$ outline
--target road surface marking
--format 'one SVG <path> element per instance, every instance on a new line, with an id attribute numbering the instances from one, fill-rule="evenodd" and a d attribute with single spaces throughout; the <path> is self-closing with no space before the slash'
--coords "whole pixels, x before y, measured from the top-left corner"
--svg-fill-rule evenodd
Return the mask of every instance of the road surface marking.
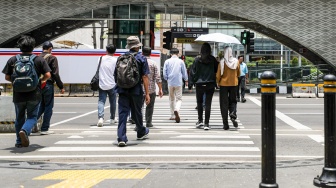
<path id="1" fill-rule="evenodd" d="M 179 145 L 186 144 L 254 144 L 253 141 L 234 141 L 210 140 L 212 141 L 208 140 L 144 140 L 142 141 L 129 141 L 128 144 L 137 144 L 141 143 L 152 144 L 181 144 Z M 73 145 L 91 145 L 95 144 L 100 145 L 110 145 L 117 144 L 117 141 L 111 141 L 97 140 L 93 140 L 87 141 L 89 140 L 81 141 L 77 141 L 79 140 L 74 141 L 70 141 L 66 140 L 67 141 L 59 141 L 54 144 L 59 144 L 68 145 L 66 144 Z"/>
<path id="2" fill-rule="evenodd" d="M 278 118 L 290 126 L 298 130 L 310 130 L 312 129 L 300 123 L 289 117 L 277 110 L 275 111 L 276 113 L 276 117 Z M 253 97 L 248 97 L 250 100 L 256 104 L 261 107 L 261 101 L 260 101 Z"/>
<path id="3" fill-rule="evenodd" d="M 116 147 L 112 146 L 114 147 L 46 147 L 39 150 L 38 151 L 59 152 L 63 151 L 66 152 L 78 152 L 83 151 L 87 152 L 92 151 L 260 151 L 258 147 L 145 147 L 147 146 L 139 147 Z"/>
<path id="4" fill-rule="evenodd" d="M 83 155 L 75 154 L 73 155 L 28 155 L 16 156 L 18 155 L 12 156 L 14 155 L 6 156 L 0 156 L 0 159 L 37 159 L 68 158 L 136 158 L 136 159 L 149 157 L 160 158 L 176 158 L 180 157 L 193 158 L 200 158 L 198 157 L 205 158 L 240 158 L 238 157 L 245 158 L 260 158 L 262 154 L 256 155 L 192 155 L 188 154 L 184 155 L 166 154 L 157 154 L 129 155 L 125 156 L 124 154 L 118 155 Z M 312 156 L 306 155 L 308 156 L 294 155 L 278 155 L 275 157 L 280 158 L 321 158 L 325 157 L 323 155 L 319 156 Z M 113 163 L 112 161 L 108 160 L 107 162 L 109 163 Z M 184 163 L 188 163 L 190 161 L 183 161 Z M 120 161 L 118 161 L 114 163 L 120 163 Z M 100 163 L 102 162 L 97 162 Z"/>
<path id="5" fill-rule="evenodd" d="M 61 182 L 47 187 L 48 188 L 53 188 L 74 187 L 89 188 L 94 186 L 107 179 L 142 179 L 152 170 L 146 169 L 139 169 L 135 170 L 58 170 L 35 178 L 32 180 L 65 180 Z"/>
<path id="6" fill-rule="evenodd" d="M 50 125 L 51 127 L 61 124 L 74 120 L 88 115 L 98 112 L 98 110 L 94 110 L 94 111 L 89 112 L 75 117 L 67 119 L 68 120 L 64 120 Z M 103 109 L 105 109 L 109 108 L 109 106 L 108 106 Z"/>
<path id="7" fill-rule="evenodd" d="M 308 137 L 309 137 L 315 141 L 319 143 L 323 143 L 324 141 L 324 136 L 320 135 L 308 135 Z"/>
<path id="8" fill-rule="evenodd" d="M 230 135 L 178 135 L 180 136 L 170 137 L 173 138 L 211 138 L 209 139 L 218 138 L 250 138 L 250 136 L 246 136 Z"/>
<path id="9" fill-rule="evenodd" d="M 84 138 L 82 136 L 74 135 L 67 138 L 71 139 L 75 139 L 74 138 L 78 139 L 79 138 Z"/>

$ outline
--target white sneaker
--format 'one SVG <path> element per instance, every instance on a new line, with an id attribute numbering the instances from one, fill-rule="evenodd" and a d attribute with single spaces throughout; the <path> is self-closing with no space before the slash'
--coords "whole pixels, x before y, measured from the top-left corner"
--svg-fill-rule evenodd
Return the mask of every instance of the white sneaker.
<path id="1" fill-rule="evenodd" d="M 110 118 L 110 123 L 111 125 L 115 125 L 117 122 L 117 120 L 111 119 Z"/>
<path id="2" fill-rule="evenodd" d="M 41 135 L 45 135 L 54 134 L 54 131 L 49 130 L 47 131 L 41 131 L 40 133 Z"/>
<path id="3" fill-rule="evenodd" d="M 104 122 L 104 119 L 103 118 L 99 118 L 97 125 L 98 127 L 102 127 Z"/>
<path id="4" fill-rule="evenodd" d="M 204 130 L 210 130 L 212 128 L 208 125 L 210 124 L 204 124 Z"/>

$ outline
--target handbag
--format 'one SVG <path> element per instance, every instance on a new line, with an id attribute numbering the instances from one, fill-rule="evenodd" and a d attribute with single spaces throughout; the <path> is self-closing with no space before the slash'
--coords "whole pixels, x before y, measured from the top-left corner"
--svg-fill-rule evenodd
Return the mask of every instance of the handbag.
<path id="1" fill-rule="evenodd" d="M 96 91 L 99 89 L 99 71 L 101 63 L 102 57 L 101 55 L 97 70 L 95 74 L 91 80 L 90 84 L 91 88 L 91 90 Z"/>

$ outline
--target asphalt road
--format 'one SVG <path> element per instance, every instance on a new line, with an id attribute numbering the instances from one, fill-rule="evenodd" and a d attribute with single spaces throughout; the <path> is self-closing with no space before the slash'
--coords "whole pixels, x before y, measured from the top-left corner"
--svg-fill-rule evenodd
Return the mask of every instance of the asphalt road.
<path id="1" fill-rule="evenodd" d="M 116 141 L 116 125 L 109 125 L 109 109 L 105 110 L 106 119 L 103 127 L 97 127 L 97 97 L 62 97 L 56 98 L 51 128 L 55 134 L 45 136 L 35 135 L 30 136 L 31 145 L 27 148 L 15 148 L 15 135 L 11 133 L 1 134 L 0 147 L 0 170 L 4 173 L 2 177 L 7 179 L 9 183 L 7 187 L 44 187 L 48 186 L 61 187 L 90 187 L 193 187 L 257 187 L 261 181 L 261 95 L 247 95 L 247 103 L 238 103 L 238 129 L 234 129 L 230 121 L 230 130 L 225 132 L 222 128 L 222 119 L 220 114 L 217 91 L 212 101 L 212 109 L 210 121 L 211 130 L 207 131 L 194 128 L 197 121 L 197 113 L 194 93 L 185 93 L 180 113 L 181 117 L 180 123 L 169 120 L 169 108 L 168 95 L 161 98 L 157 97 L 153 120 L 154 127 L 150 131 L 148 139 L 141 141 L 136 140 L 136 132 L 133 131 L 134 125 L 128 124 L 127 134 L 129 141 L 127 147 L 119 148 Z M 324 152 L 324 112 L 323 98 L 288 98 L 284 95 L 278 95 L 276 99 L 276 146 L 278 181 L 279 187 L 313 187 L 312 182 L 314 177 L 322 172 Z M 89 177 L 91 184 L 86 183 L 77 184 L 73 182 L 83 182 L 82 177 Z M 76 170 L 77 178 L 70 170 Z M 19 182 L 16 177 L 19 173 L 21 177 Z M 71 179 L 68 184 L 63 180 Z"/>

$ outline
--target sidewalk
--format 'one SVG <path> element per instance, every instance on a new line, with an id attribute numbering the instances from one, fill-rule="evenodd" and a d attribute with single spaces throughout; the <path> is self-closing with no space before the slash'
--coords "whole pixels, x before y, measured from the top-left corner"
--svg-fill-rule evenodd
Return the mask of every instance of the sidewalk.
<path id="1" fill-rule="evenodd" d="M 86 179 L 81 184 L 82 187 L 87 187 L 88 182 L 93 181 L 93 177 L 85 176 L 81 177 L 80 173 L 85 174 L 92 173 L 95 177 L 95 181 L 98 178 L 104 180 L 95 182 L 93 187 L 120 187 L 129 188 L 127 187 L 169 188 L 173 187 L 180 188 L 251 188 L 258 187 L 261 182 L 261 174 L 260 163 L 254 164 L 229 163 L 207 164 L 199 164 L 195 163 L 179 164 L 117 164 L 113 163 L 107 164 L 86 164 L 82 163 L 70 164 L 36 163 L 30 162 L 31 163 L 21 162 L 7 163 L 1 162 L 0 167 L 3 177 L 6 177 L 6 187 L 10 188 L 14 188 L 22 186 L 27 187 L 45 187 L 54 185 L 67 179 L 62 178 L 58 178 L 54 175 L 52 179 L 44 178 L 40 180 L 33 179 L 45 175 L 51 174 L 54 172 L 60 172 L 60 176 L 66 176 L 66 170 L 76 170 L 77 178 L 72 180 L 80 181 L 82 179 Z M 323 163 L 323 159 L 318 160 L 294 161 L 289 161 L 286 166 L 280 167 L 284 163 L 277 163 L 278 167 L 276 171 L 277 177 L 276 183 L 281 187 L 286 188 L 314 188 L 313 179 L 322 172 Z M 106 178 L 106 173 L 110 170 L 130 170 L 146 170 L 150 172 L 141 179 L 132 178 L 127 175 L 111 178 Z"/>

